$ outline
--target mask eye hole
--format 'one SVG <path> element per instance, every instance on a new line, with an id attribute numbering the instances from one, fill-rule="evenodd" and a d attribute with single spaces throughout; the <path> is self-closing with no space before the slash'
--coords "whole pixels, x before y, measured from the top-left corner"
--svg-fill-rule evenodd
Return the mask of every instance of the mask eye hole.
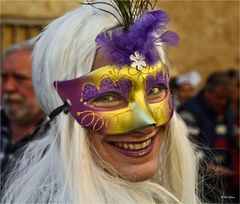
<path id="1" fill-rule="evenodd" d="M 156 103 L 161 101 L 166 97 L 168 92 L 168 88 L 164 85 L 157 85 L 153 86 L 150 90 L 147 95 L 147 101 L 150 103 Z"/>
<path id="2" fill-rule="evenodd" d="M 86 102 L 87 105 L 92 107 L 96 109 L 108 111 L 122 108 L 126 107 L 128 103 L 126 99 L 125 99 L 121 96 L 115 93 L 104 93 L 102 94 L 97 96 L 93 98 Z"/>

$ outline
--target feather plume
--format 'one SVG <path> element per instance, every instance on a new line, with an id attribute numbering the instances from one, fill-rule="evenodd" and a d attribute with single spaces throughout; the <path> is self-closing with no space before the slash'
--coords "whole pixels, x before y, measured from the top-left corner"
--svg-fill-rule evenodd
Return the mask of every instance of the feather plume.
<path id="1" fill-rule="evenodd" d="M 102 1 L 94 2 L 90 2 L 87 0 L 87 3 L 81 3 L 84 5 L 90 5 L 98 9 L 106 12 L 109 13 L 115 17 L 118 21 L 120 26 L 124 27 L 126 31 L 135 21 L 137 19 L 145 12 L 149 10 L 151 10 L 155 7 L 157 0 L 110 0 L 110 3 Z M 104 9 L 102 9 L 95 6 L 99 4 L 104 4 L 114 9 L 118 13 L 120 17 L 118 17 L 114 14 Z"/>
<path id="2" fill-rule="evenodd" d="M 111 0 L 110 3 L 104 2 L 100 2 L 88 3 L 88 5 L 94 6 L 101 3 L 109 6 L 115 9 L 120 17 L 120 19 L 116 17 L 116 15 L 112 14 L 118 21 L 120 26 L 116 27 L 111 30 L 105 31 L 101 33 L 96 37 L 96 41 L 97 45 L 103 49 L 107 56 L 109 60 L 119 66 L 130 65 L 132 62 L 130 58 L 136 51 L 143 57 L 145 62 L 150 65 L 154 64 L 161 59 L 155 47 L 163 44 L 161 43 L 165 43 L 171 46 L 175 46 L 179 40 L 177 34 L 172 31 L 163 32 L 169 20 L 167 13 L 161 10 L 154 10 L 148 11 L 155 6 L 156 0 L 154 4 L 149 0 L 140 0 L 136 1 L 132 0 Z M 104 11 L 106 10 L 100 9 Z M 105 11 L 109 13 L 109 11 Z"/>

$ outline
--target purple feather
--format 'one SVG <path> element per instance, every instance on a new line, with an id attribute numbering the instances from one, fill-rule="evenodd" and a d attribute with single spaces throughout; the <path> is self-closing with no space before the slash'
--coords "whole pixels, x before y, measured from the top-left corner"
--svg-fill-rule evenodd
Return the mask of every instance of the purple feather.
<path id="1" fill-rule="evenodd" d="M 145 13 L 130 27 L 129 32 L 131 34 L 128 34 L 134 38 L 131 40 L 136 40 L 136 37 L 140 37 L 142 39 L 146 39 L 150 36 L 149 35 L 158 30 L 163 29 L 167 26 L 166 25 L 169 21 L 168 17 L 166 13 L 160 10 L 155 10 Z"/>
<path id="2" fill-rule="evenodd" d="M 96 37 L 95 41 L 97 44 L 97 45 L 101 46 L 107 42 L 107 41 L 111 40 L 111 39 L 108 33 L 107 32 L 103 32 L 101 33 Z"/>
<path id="3" fill-rule="evenodd" d="M 153 10 L 145 13 L 129 28 L 127 32 L 117 29 L 113 30 L 110 34 L 106 32 L 100 33 L 96 38 L 96 42 L 98 46 L 102 46 L 109 60 L 116 64 L 120 66 L 129 65 L 131 64 L 130 55 L 137 51 L 144 56 L 147 64 L 151 65 L 156 63 L 160 58 L 158 53 L 155 48 L 156 45 L 155 42 L 165 42 L 171 46 L 177 44 L 178 40 L 178 35 L 171 31 L 166 32 L 158 38 L 154 35 L 160 30 L 164 29 L 169 21 L 167 13 L 163 11 L 159 10 Z"/>
<path id="4" fill-rule="evenodd" d="M 177 45 L 179 41 L 179 37 L 175 32 L 171 31 L 167 31 L 161 35 L 159 39 L 160 42 L 164 42 L 168 44 L 170 46 L 175 46 Z"/>

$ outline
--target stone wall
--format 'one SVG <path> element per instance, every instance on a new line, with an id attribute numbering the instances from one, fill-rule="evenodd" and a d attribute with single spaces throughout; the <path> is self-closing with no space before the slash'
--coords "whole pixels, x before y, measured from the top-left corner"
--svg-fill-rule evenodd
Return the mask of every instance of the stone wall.
<path id="1" fill-rule="evenodd" d="M 169 27 L 179 33 L 181 42 L 178 47 L 168 49 L 167 52 L 172 69 L 172 74 L 178 74 L 186 72 L 195 68 L 204 78 L 210 73 L 217 70 L 224 70 L 233 67 L 239 68 L 239 63 L 240 59 L 239 54 L 239 1 L 189 1 L 181 1 L 165 0 L 163 1 L 158 1 L 157 7 L 167 11 L 171 19 L 171 23 Z M 1 0 L 1 15 L 2 19 L 12 17 L 26 19 L 52 19 L 80 5 L 78 1 L 61 0 L 59 1 L 54 0 L 50 1 L 12 0 Z"/>

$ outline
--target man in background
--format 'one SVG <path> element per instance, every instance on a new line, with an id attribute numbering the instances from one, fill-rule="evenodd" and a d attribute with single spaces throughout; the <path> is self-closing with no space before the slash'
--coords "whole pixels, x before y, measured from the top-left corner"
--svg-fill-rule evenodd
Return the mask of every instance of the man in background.
<path id="1" fill-rule="evenodd" d="M 222 202 L 232 202 L 235 198 L 233 194 L 232 185 L 233 174 L 232 157 L 233 144 L 234 140 L 233 133 L 233 120 L 231 108 L 228 102 L 229 82 L 225 73 L 217 72 L 210 75 L 202 91 L 196 96 L 185 103 L 185 109 L 180 111 L 180 114 L 189 127 L 192 140 L 198 144 L 199 150 L 198 155 L 204 158 L 206 165 L 206 172 L 212 179 L 206 180 L 206 184 L 204 191 L 205 195 L 210 202 L 216 202 L 215 198 L 219 189 L 222 188 L 225 192 L 219 192 L 218 201 L 222 200 Z"/>
<path id="2" fill-rule="evenodd" d="M 240 198 L 239 200 L 240 194 L 239 195 L 240 183 L 240 163 L 239 159 L 240 155 L 239 156 L 240 148 L 240 106 L 239 108 L 240 102 L 240 76 L 239 69 L 234 68 L 227 70 L 226 74 L 228 78 L 229 86 L 229 100 L 232 113 L 233 117 L 234 135 L 234 148 L 233 157 L 234 177 L 234 188 L 235 192 L 236 202 L 239 203 Z"/>
<path id="3" fill-rule="evenodd" d="M 200 74 L 196 71 L 192 71 L 181 75 L 176 78 L 175 85 L 174 100 L 175 104 L 175 108 L 177 112 L 181 111 L 184 107 L 186 102 L 194 96 L 196 92 L 196 88 L 199 84 L 201 82 L 201 78 Z"/>
<path id="4" fill-rule="evenodd" d="M 41 109 L 36 100 L 33 88 L 31 76 L 32 72 L 31 65 L 31 56 L 34 45 L 33 41 L 28 41 L 9 47 L 2 56 L 1 67 L 1 135 L 0 139 L 1 143 L 0 157 L 1 167 L 1 173 L 5 170 L 6 166 L 12 158 L 16 156 L 15 154 L 17 150 L 32 139 L 32 136 L 30 136 L 37 124 L 38 124 L 44 119 L 44 115 Z"/>

